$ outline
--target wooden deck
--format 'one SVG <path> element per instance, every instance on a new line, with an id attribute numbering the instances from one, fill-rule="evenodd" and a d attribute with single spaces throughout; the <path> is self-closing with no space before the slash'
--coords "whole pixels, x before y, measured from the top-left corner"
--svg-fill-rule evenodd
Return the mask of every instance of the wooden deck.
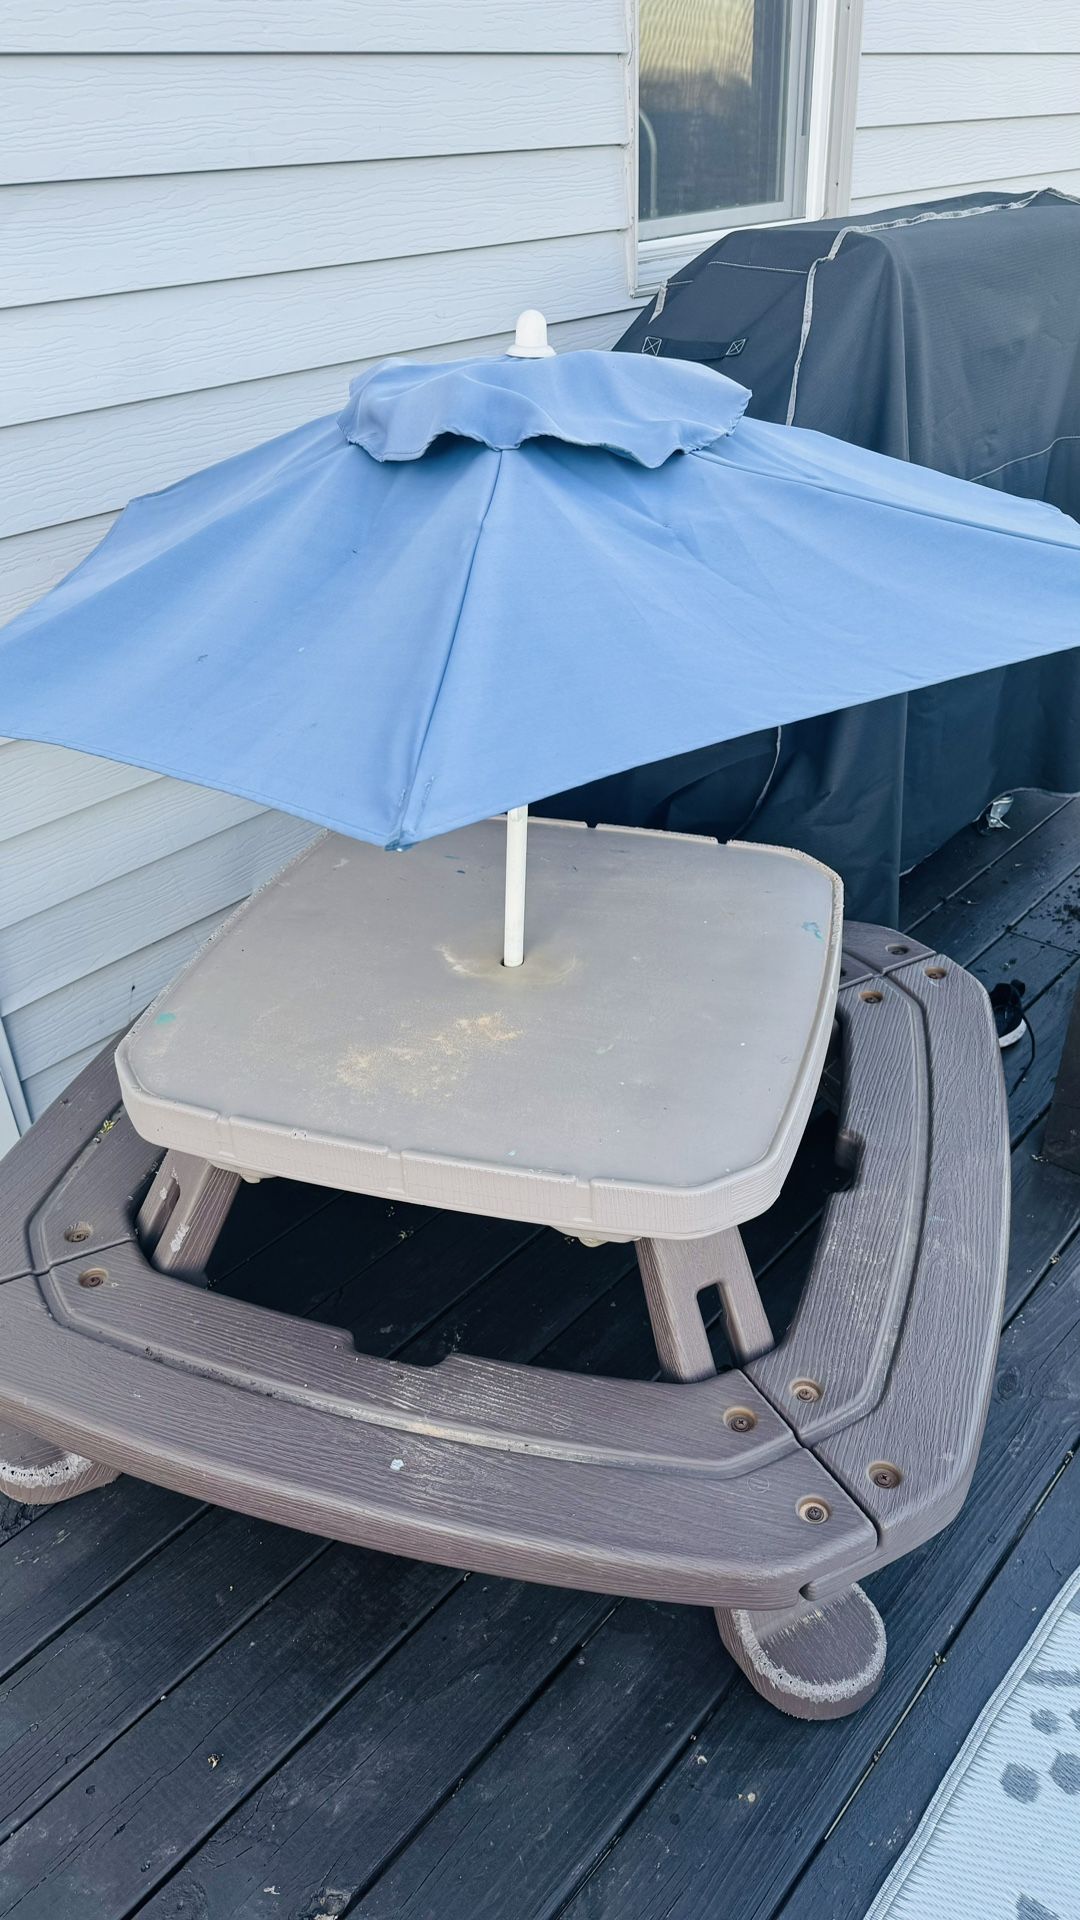
<path id="1" fill-rule="evenodd" d="M 59 1509 L 0 1508 L 0 1913 L 26 1920 L 243 1920 L 355 1915 L 377 1920 L 859 1920 L 974 1718 L 1080 1554 L 1080 1179 L 1041 1162 L 1040 1130 L 1080 964 L 1080 801 L 1023 794 L 1008 833 L 964 833 L 908 879 L 905 921 L 989 982 L 1015 974 L 1027 981 L 1037 1055 L 1022 1041 L 1007 1058 L 1013 1128 L 1015 1211 L 1006 1328 L 981 1463 L 966 1510 L 944 1535 L 867 1583 L 889 1626 L 890 1658 L 880 1694 L 854 1719 L 813 1725 L 780 1718 L 736 1674 L 706 1613 L 469 1577 L 294 1535 L 127 1480 Z M 646 1378 L 656 1364 L 631 1251 L 583 1248 L 551 1233 L 272 1184 L 244 1192 L 215 1257 L 220 1288 L 349 1327 L 364 1350 L 430 1361 L 449 1349 Z M 775 1325 L 784 1324 L 812 1247 L 815 1215 L 832 1175 L 830 1121 L 816 1119 L 778 1205 L 747 1232 Z"/>

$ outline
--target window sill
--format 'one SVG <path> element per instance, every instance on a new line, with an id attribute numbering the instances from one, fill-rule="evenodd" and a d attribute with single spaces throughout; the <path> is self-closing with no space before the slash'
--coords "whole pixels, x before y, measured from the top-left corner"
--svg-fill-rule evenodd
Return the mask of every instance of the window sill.
<path id="1" fill-rule="evenodd" d="M 633 290 L 635 297 L 651 296 L 681 266 L 686 264 L 733 229 L 726 227 L 715 229 L 641 241 L 638 246 L 636 284 Z"/>
<path id="2" fill-rule="evenodd" d="M 638 241 L 636 278 L 631 297 L 638 299 L 651 298 L 666 281 L 670 280 L 679 267 L 689 264 L 696 257 L 732 232 L 739 231 L 744 222 L 734 223 L 710 230 L 688 232 L 677 236 L 666 236 Z M 803 215 L 781 220 L 765 220 L 745 223 L 761 230 L 804 223 L 812 216 Z"/>

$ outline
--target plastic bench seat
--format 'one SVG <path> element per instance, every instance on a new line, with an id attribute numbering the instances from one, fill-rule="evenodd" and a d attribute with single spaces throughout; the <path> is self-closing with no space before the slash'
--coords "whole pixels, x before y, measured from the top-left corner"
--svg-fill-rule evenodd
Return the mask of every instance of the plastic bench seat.
<path id="1" fill-rule="evenodd" d="M 652 1597 L 713 1603 L 734 1594 L 750 1607 L 781 1603 L 872 1545 L 873 1535 L 859 1509 L 799 1445 L 790 1429 L 740 1371 L 688 1386 L 598 1379 L 452 1356 L 430 1369 L 360 1356 L 343 1332 L 211 1293 L 153 1267 L 134 1236 L 134 1201 L 155 1172 L 156 1152 L 138 1137 L 121 1107 L 93 1127 L 84 1149 L 29 1222 L 28 1248 L 35 1273 L 8 1283 L 0 1297 L 5 1356 L 3 1404 L 64 1447 L 170 1486 L 318 1533 L 480 1570 Z M 829 1504 L 828 1528 L 805 1525 L 797 1509 L 806 1500 Z M 73 1246 L 70 1223 L 97 1229 Z"/>
<path id="2" fill-rule="evenodd" d="M 996 1354 L 1007 1245 L 1008 1143 L 999 1055 L 985 993 L 960 967 L 885 929 L 848 927 L 837 1011 L 843 1041 L 841 1155 L 852 1181 L 829 1199 L 801 1304 L 783 1341 L 770 1351 L 751 1276 L 731 1266 L 733 1235 L 642 1243 L 642 1272 L 666 1379 L 650 1385 L 454 1357 L 427 1369 L 357 1355 L 347 1334 L 220 1296 L 182 1278 L 185 1224 L 220 1223 L 237 1177 L 146 1145 L 120 1106 L 112 1062 L 95 1062 L 0 1166 L 0 1417 L 13 1424 L 0 1486 L 26 1499 L 28 1472 L 75 1490 L 115 1468 L 313 1532 L 484 1571 L 716 1607 L 724 1640 L 758 1689 L 788 1711 L 818 1718 L 850 1711 L 878 1684 L 885 1650 L 880 1620 L 856 1580 L 943 1527 L 960 1505 L 975 1465 Z M 697 1295 L 719 1281 L 742 1367 L 714 1375 Z M 14 1456 L 32 1435 L 30 1467 Z"/>

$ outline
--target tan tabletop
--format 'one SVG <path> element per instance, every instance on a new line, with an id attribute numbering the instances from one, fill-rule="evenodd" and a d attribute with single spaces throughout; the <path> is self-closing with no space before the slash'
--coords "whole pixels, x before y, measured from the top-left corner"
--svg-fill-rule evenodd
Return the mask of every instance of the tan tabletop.
<path id="1" fill-rule="evenodd" d="M 821 1071 L 835 1004 L 842 920 L 840 883 L 829 870 L 799 853 L 688 837 L 548 822 L 530 825 L 525 965 L 501 966 L 504 826 L 491 820 L 396 855 L 327 834 L 245 905 L 146 1012 L 117 1051 L 124 1104 L 144 1137 L 228 1167 L 497 1216 L 526 1219 L 597 1237 L 696 1238 L 754 1216 L 775 1199 L 800 1138 Z"/>

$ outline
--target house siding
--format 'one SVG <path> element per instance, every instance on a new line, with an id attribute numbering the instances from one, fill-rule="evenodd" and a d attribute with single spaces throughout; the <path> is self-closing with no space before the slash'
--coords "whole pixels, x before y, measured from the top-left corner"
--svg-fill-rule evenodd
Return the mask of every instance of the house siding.
<path id="1" fill-rule="evenodd" d="M 1029 190 L 1050 185 L 1080 195 L 1080 5 L 1071 0 L 941 0 L 865 0 L 850 205 L 856 213 L 901 202 L 986 189 Z"/>
<path id="2" fill-rule="evenodd" d="M 390 352 L 436 357 L 496 349 L 524 305 L 544 307 L 559 345 L 610 345 L 631 313 L 627 247 L 628 37 L 626 0 L 306 0 L 97 0 L 15 0 L 5 19 L 0 77 L 0 219 L 5 267 L 0 295 L 0 620 L 32 602 L 96 545 L 126 501 L 340 405 L 353 373 Z M 183 963 L 230 908 L 304 843 L 309 826 L 237 800 L 52 748 L 0 742 L 0 1150 Z"/>

